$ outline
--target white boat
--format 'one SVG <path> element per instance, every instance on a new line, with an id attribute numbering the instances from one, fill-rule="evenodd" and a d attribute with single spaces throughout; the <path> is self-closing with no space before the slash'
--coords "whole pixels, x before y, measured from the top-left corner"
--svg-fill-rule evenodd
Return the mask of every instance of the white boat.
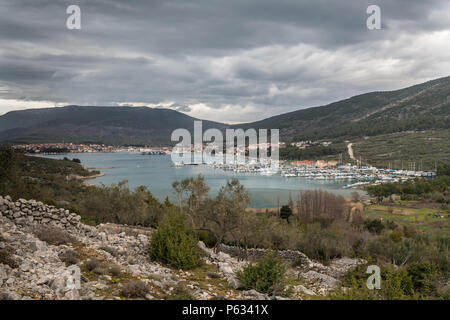
<path id="1" fill-rule="evenodd" d="M 176 167 L 182 167 L 186 164 L 182 163 L 173 163 L 173 165 L 171 166 Z"/>
<path id="2" fill-rule="evenodd" d="M 267 167 L 269 168 L 264 168 L 258 172 L 261 173 L 259 174 L 266 176 L 270 176 L 274 175 L 278 173 L 278 169 L 273 169 L 275 168 Z"/>
<path id="3" fill-rule="evenodd" d="M 286 177 L 295 177 L 298 176 L 294 173 L 290 172 L 283 172 L 282 171 L 281 176 Z"/>

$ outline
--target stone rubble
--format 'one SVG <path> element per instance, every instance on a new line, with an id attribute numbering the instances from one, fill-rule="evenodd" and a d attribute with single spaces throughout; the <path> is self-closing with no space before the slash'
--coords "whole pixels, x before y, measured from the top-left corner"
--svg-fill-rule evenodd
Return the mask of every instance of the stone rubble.
<path id="1" fill-rule="evenodd" d="M 80 216 L 67 210 L 49 206 L 37 201 L 21 199 L 14 201 L 8 196 L 4 197 L 0 196 L 0 250 L 11 250 L 13 259 L 17 262 L 19 268 L 12 268 L 8 265 L 0 264 L 0 299 L 23 300 L 37 299 L 86 300 L 93 300 L 112 299 L 120 299 L 118 291 L 123 284 L 112 285 L 115 277 L 105 274 L 101 275 L 95 280 L 90 280 L 81 275 L 81 287 L 77 289 L 73 286 L 70 268 L 60 259 L 61 254 L 69 250 L 74 250 L 74 244 L 62 245 L 52 245 L 38 239 L 32 231 L 35 226 L 42 225 L 64 229 L 75 240 L 82 250 L 103 258 L 111 265 L 116 265 L 136 279 L 140 279 L 155 290 L 146 295 L 144 299 L 155 300 L 155 295 L 170 294 L 181 282 L 192 290 L 194 297 L 198 299 L 208 299 L 221 297 L 211 285 L 202 288 L 197 282 L 191 280 L 192 272 L 170 269 L 148 259 L 148 243 L 151 236 L 152 229 L 111 224 L 102 224 L 95 227 L 83 224 Z M 338 279 L 349 269 L 363 262 L 356 259 L 343 258 L 335 260 L 328 266 L 312 261 L 301 252 L 293 251 L 285 251 L 282 257 L 291 262 L 301 260 L 300 268 L 289 268 L 289 273 L 303 279 L 305 284 L 292 287 L 293 292 L 309 295 L 325 294 L 336 287 L 339 283 Z M 235 291 L 241 286 L 235 274 L 253 259 L 245 260 L 236 258 L 236 251 L 231 247 L 221 245 L 217 252 L 207 247 L 200 241 L 199 246 L 205 254 L 205 264 L 216 265 L 218 272 L 208 272 L 207 279 L 222 279 L 229 287 L 224 298 L 231 299 L 283 299 L 279 297 L 270 297 L 252 290 L 246 291 Z M 255 258 L 265 254 L 263 249 L 252 249 L 246 255 Z M 81 262 L 76 265 L 81 268 Z"/>

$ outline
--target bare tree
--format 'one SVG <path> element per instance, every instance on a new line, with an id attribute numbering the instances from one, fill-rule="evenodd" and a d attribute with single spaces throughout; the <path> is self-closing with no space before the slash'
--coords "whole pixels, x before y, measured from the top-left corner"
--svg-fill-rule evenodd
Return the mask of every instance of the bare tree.
<path id="1" fill-rule="evenodd" d="M 297 205 L 299 218 L 304 221 L 311 222 L 318 218 L 326 218 L 335 220 L 344 218 L 346 210 L 345 199 L 341 196 L 335 195 L 322 190 L 308 190 L 302 192 L 299 201 Z"/>

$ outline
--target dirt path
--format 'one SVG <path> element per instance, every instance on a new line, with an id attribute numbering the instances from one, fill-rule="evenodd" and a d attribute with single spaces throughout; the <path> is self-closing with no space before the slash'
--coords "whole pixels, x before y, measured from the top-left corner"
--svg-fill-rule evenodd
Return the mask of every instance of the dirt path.
<path id="1" fill-rule="evenodd" d="M 352 143 L 348 143 L 347 147 L 349 156 L 352 160 L 356 160 L 354 156 L 353 150 L 352 147 L 353 144 Z"/>

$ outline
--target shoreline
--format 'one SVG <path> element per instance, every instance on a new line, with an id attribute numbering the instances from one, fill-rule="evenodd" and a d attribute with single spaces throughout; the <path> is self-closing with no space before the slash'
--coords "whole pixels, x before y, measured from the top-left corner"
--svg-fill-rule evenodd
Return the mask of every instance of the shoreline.
<path id="1" fill-rule="evenodd" d="M 85 180 L 94 179 L 96 178 L 105 176 L 105 173 L 100 173 L 91 175 L 87 176 L 73 175 L 68 175 L 67 178 L 69 180 Z"/>
<path id="2" fill-rule="evenodd" d="M 94 184 L 86 182 L 86 180 L 91 180 L 96 178 L 105 176 L 105 173 L 98 173 L 100 174 L 95 174 L 90 176 L 82 177 L 79 179 L 83 181 L 83 184 L 89 187 L 91 187 L 95 186 Z"/>
<path id="3" fill-rule="evenodd" d="M 105 176 L 105 173 L 98 173 L 100 174 L 89 175 L 91 176 L 80 177 L 81 180 L 85 180 L 94 179 L 96 178 Z"/>

